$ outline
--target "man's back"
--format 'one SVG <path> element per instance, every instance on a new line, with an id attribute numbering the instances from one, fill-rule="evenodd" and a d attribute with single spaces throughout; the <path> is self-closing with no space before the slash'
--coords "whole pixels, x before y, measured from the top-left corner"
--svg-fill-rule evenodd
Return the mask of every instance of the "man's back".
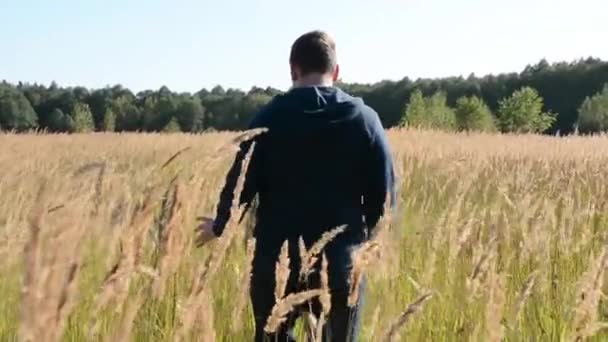
<path id="1" fill-rule="evenodd" d="M 252 174 L 247 191 L 256 191 L 259 195 L 259 203 L 255 233 L 260 253 L 275 254 L 286 239 L 294 245 L 301 235 L 308 246 L 320 238 L 323 233 L 338 226 L 346 225 L 346 232 L 339 236 L 329 248 L 338 248 L 362 242 L 366 237 L 364 217 L 373 226 L 381 213 L 386 191 L 380 194 L 378 189 L 388 190 L 393 178 L 389 151 L 386 147 L 384 135 L 377 114 L 359 99 L 352 97 L 335 87 L 304 87 L 295 89 L 277 97 L 253 120 L 252 127 L 266 127 L 268 132 L 259 137 L 251 164 Z M 373 184 L 383 181 L 387 184 Z"/>

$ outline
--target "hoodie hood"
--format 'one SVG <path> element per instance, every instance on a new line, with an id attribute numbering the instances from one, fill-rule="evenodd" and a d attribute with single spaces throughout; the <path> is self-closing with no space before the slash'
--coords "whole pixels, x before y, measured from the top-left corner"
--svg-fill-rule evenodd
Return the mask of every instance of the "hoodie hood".
<path id="1" fill-rule="evenodd" d="M 294 88 L 285 94 L 285 99 L 289 104 L 289 111 L 307 117 L 332 123 L 336 123 L 351 120 L 358 114 L 358 108 L 364 103 L 361 99 L 353 97 L 336 87 L 315 86 L 313 87 L 302 87 Z"/>

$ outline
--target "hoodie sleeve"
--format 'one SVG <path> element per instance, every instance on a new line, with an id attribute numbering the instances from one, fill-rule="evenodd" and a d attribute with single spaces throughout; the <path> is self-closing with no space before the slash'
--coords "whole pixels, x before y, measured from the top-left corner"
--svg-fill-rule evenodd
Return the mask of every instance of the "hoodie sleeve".
<path id="1" fill-rule="evenodd" d="M 394 209 L 395 199 L 395 178 L 392 155 L 384 129 L 377 114 L 373 111 L 368 117 L 368 129 L 370 141 L 369 156 L 367 164 L 367 174 L 363 197 L 365 217 L 366 223 L 371 234 L 384 213 L 387 199 L 389 200 L 390 209 Z"/>
<path id="2" fill-rule="evenodd" d="M 231 217 L 231 209 L 235 194 L 236 187 L 245 158 L 255 139 L 252 139 L 241 143 L 232 165 L 229 170 L 226 176 L 224 185 L 221 191 L 214 221 L 213 230 L 216 236 L 220 236 Z M 242 191 L 239 200 L 239 205 L 250 205 L 258 191 L 256 182 L 259 162 L 259 147 L 255 145 L 247 170 L 245 170 L 245 179 Z M 265 110 L 261 110 L 249 125 L 248 129 L 252 129 L 265 127 L 262 123 L 262 119 L 265 114 Z"/>

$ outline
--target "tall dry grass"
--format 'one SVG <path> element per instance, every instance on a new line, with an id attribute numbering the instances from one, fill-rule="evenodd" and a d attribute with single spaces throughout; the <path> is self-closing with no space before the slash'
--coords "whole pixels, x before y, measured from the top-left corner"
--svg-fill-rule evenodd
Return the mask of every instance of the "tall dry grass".
<path id="1" fill-rule="evenodd" d="M 159 341 L 190 340 L 217 341 L 249 340 L 253 332 L 252 314 L 246 295 L 253 249 L 248 218 L 239 226 L 234 221 L 223 238 L 200 250 L 193 247 L 197 216 L 212 214 L 223 179 L 234 153 L 234 134 L 217 133 L 200 135 L 0 135 L 0 341 L 29 340 Z M 507 341 L 606 340 L 605 270 L 607 266 L 608 180 L 608 139 L 604 137 L 568 137 L 462 135 L 415 131 L 394 131 L 389 134 L 395 156 L 400 194 L 396 210 L 379 235 L 356 254 L 357 268 L 368 276 L 366 293 L 353 292 L 351 300 L 364 295 L 362 340 Z M 315 297 L 328 304 L 326 287 L 288 296 L 278 289 L 275 313 L 279 322 L 293 304 Z M 299 248 L 308 262 L 303 270 L 290 270 L 305 276 L 314 262 L 323 261 L 322 248 Z M 352 275 L 355 283 L 361 280 L 362 273 Z M 310 331 L 300 324 L 300 334 Z"/>

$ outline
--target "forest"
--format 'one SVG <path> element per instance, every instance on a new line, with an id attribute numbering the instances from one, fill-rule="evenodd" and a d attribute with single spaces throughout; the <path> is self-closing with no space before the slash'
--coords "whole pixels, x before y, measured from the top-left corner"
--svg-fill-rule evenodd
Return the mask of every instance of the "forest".
<path id="1" fill-rule="evenodd" d="M 370 106 L 375 109 L 386 127 L 409 125 L 454 130 L 498 130 L 504 132 L 536 132 L 550 134 L 590 133 L 608 130 L 608 62 L 591 57 L 570 62 L 549 63 L 545 60 L 529 65 L 522 72 L 493 75 L 411 80 L 406 77 L 398 81 L 384 81 L 368 84 L 338 82 L 338 86 L 350 94 L 361 97 Z M 218 86 L 193 93 L 172 91 L 165 86 L 157 90 L 147 90 L 135 93 L 119 84 L 99 89 L 88 89 L 84 87 L 62 87 L 54 82 L 49 85 L 24 83 L 12 84 L 2 80 L 0 84 L 0 130 L 20 132 L 35 130 L 50 132 L 134 131 L 143 132 L 198 132 L 212 130 L 243 130 L 255 113 L 276 95 L 281 93 L 279 89 L 254 87 L 247 91 L 228 89 Z"/>

